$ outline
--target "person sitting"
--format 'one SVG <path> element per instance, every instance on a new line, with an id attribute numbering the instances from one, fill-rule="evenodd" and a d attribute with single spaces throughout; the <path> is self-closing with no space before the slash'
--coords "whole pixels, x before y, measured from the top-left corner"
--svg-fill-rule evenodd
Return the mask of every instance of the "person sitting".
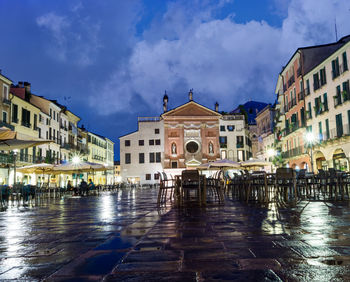
<path id="1" fill-rule="evenodd" d="M 83 195 L 85 194 L 83 193 L 87 194 L 88 186 L 85 180 L 83 178 L 80 184 L 80 194 Z"/>
<path id="2" fill-rule="evenodd" d="M 66 188 L 67 191 L 73 191 L 73 185 L 72 187 L 71 182 L 72 181 L 68 180 Z"/>
<path id="3" fill-rule="evenodd" d="M 92 190 L 95 189 L 95 186 L 91 179 L 89 179 L 88 189 L 89 188 L 88 190 Z"/>

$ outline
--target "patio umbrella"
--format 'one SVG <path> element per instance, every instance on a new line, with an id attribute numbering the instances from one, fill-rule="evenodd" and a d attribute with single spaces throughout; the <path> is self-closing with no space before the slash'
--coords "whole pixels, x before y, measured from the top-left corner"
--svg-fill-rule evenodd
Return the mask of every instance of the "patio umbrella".
<path id="1" fill-rule="evenodd" d="M 52 171 L 54 167 L 54 165 L 53 164 L 43 163 L 38 163 L 40 164 L 35 164 L 22 167 L 17 168 L 17 171 L 24 173 L 32 173 L 41 174 L 53 172 Z"/>
<path id="2" fill-rule="evenodd" d="M 204 164 L 201 164 L 195 168 L 198 170 L 205 170 L 209 169 L 209 167 L 210 163 L 202 163 Z"/>
<path id="3" fill-rule="evenodd" d="M 48 143 L 53 142 L 53 141 L 34 138 L 31 136 L 19 133 L 10 129 L 5 127 L 1 127 L 0 130 L 0 150 L 9 151 L 17 149 L 22 149 L 39 145 Z"/>
<path id="4" fill-rule="evenodd" d="M 38 163 L 40 164 L 35 164 L 17 168 L 17 171 L 24 173 L 32 173 L 44 175 L 45 174 L 50 174 L 53 170 L 54 166 L 53 164 L 43 163 Z M 49 178 L 48 179 L 49 181 Z"/>
<path id="5" fill-rule="evenodd" d="M 63 164 L 58 165 L 53 168 L 53 172 L 60 173 L 68 173 L 83 172 L 98 171 L 102 171 L 107 169 L 104 165 L 95 163 L 87 162 L 80 162 L 78 163 L 68 162 Z"/>
<path id="6" fill-rule="evenodd" d="M 222 159 L 214 162 L 210 162 L 209 164 L 209 168 L 216 168 L 223 169 L 238 168 L 240 167 L 240 163 L 226 159 Z"/>
<path id="7" fill-rule="evenodd" d="M 254 159 L 250 159 L 246 161 L 242 161 L 241 164 L 242 167 L 262 167 L 271 165 L 271 162 L 265 161 L 266 160 Z"/>

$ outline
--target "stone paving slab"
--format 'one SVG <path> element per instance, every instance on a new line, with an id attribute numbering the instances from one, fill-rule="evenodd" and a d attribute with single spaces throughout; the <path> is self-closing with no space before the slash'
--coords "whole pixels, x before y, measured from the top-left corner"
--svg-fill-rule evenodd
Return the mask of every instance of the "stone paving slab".
<path id="1" fill-rule="evenodd" d="M 300 203 L 295 209 L 277 209 L 272 205 L 265 207 L 227 200 L 225 206 L 190 207 L 176 210 L 170 206 L 157 210 L 155 206 L 157 191 L 153 189 L 123 189 L 115 193 L 104 193 L 98 197 L 66 198 L 47 201 L 44 206 L 10 207 L 0 214 L 0 280 L 47 281 L 237 281 L 343 281 L 350 280 L 350 207 L 348 203 L 339 202 L 327 203 L 318 202 Z"/>

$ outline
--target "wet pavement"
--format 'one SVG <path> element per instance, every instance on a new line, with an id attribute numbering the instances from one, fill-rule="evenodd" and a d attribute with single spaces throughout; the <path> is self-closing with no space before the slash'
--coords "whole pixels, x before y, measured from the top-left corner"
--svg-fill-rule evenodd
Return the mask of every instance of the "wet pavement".
<path id="1" fill-rule="evenodd" d="M 49 281 L 220 281 L 350 281 L 350 205 L 346 202 L 326 203 L 322 202 L 300 203 L 296 209 L 277 209 L 272 203 L 267 207 L 243 204 L 235 201 L 227 200 L 225 206 L 210 205 L 204 208 L 197 207 L 177 209 L 169 207 L 160 210 L 156 209 L 156 189 L 124 189 L 117 192 L 81 198 L 67 198 L 46 200 L 38 206 L 10 206 L 6 211 L 0 212 L 0 280 Z"/>

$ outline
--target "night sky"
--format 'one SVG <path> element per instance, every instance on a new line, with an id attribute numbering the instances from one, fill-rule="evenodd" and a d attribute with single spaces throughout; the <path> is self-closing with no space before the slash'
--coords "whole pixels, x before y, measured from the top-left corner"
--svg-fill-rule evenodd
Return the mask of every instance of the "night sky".
<path id="1" fill-rule="evenodd" d="M 336 22 L 338 38 L 350 34 L 350 4 L 348 0 L 221 0 L 213 1 L 113 0 L 62 0 L 58 1 L 36 0 L 0 0 L 0 22 L 1 26 L 0 65 L 3 74 L 15 82 L 28 80 L 32 85 L 32 92 L 50 99 L 56 99 L 82 118 L 81 124 L 89 130 L 107 137 L 116 142 L 115 149 L 116 160 L 120 158 L 118 136 L 137 130 L 137 116 L 159 116 L 162 111 L 162 97 L 167 90 L 170 109 L 188 101 L 188 90 L 193 87 L 194 100 L 213 109 L 215 101 L 219 103 L 219 110 L 229 111 L 250 99 L 269 103 L 275 100 L 274 92 L 279 72 L 298 47 L 334 42 L 336 38 L 335 27 Z"/>

